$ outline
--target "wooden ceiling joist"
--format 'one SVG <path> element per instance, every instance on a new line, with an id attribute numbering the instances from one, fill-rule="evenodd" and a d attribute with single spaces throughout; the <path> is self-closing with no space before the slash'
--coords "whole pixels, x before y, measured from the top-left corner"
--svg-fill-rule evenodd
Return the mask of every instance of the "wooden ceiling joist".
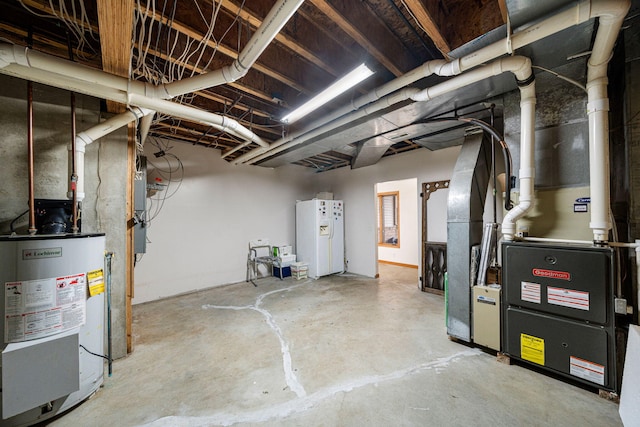
<path id="1" fill-rule="evenodd" d="M 287 34 L 282 31 L 276 35 L 275 40 L 288 48 L 311 63 L 331 74 L 338 77 L 339 73 L 335 68 L 287 35 Z M 252 27 L 257 28 L 262 24 L 262 19 L 256 16 L 245 9 L 242 9 L 234 3 L 229 0 L 221 0 L 222 4 L 222 7 L 229 11 L 232 15 L 239 15 L 241 19 L 250 24 Z"/>
<path id="2" fill-rule="evenodd" d="M 346 33 L 355 40 L 379 62 L 396 76 L 402 75 L 418 65 L 414 58 L 409 54 L 407 50 L 391 31 L 376 19 L 368 8 L 363 8 L 361 2 L 352 2 L 340 1 L 331 3 L 327 0 L 309 0 L 313 5 L 330 18 Z M 359 29 L 356 24 L 364 22 L 376 28 Z M 363 16 L 365 14 L 371 16 Z"/>
<path id="3" fill-rule="evenodd" d="M 311 91 L 292 79 L 278 71 L 267 67 L 258 61 L 254 64 L 252 68 L 295 89 L 297 91 L 308 95 Z M 141 6 L 140 12 L 144 14 L 147 13 L 153 19 L 166 25 L 170 25 L 175 30 L 184 35 L 196 40 L 202 40 L 205 35 L 183 24 L 176 21 L 169 22 L 168 18 L 162 17 Z M 216 50 L 222 54 L 235 60 L 238 56 L 238 51 L 222 44 L 216 44 L 213 40 L 209 40 L 207 44 L 208 47 Z M 202 69 L 201 73 L 206 71 Z"/>
<path id="4" fill-rule="evenodd" d="M 451 50 L 450 45 L 444 37 L 432 14 L 425 6 L 421 0 L 404 0 L 403 3 L 414 18 L 421 29 L 426 32 L 426 33 L 433 42 L 438 50 L 443 54 L 445 58 L 448 58 L 448 54 Z"/>
<path id="5" fill-rule="evenodd" d="M 132 44 L 132 36 L 134 5 L 134 0 L 97 0 L 99 25 L 99 30 L 102 58 L 103 71 L 122 77 L 128 78 L 130 73 L 130 55 Z M 120 113 L 126 111 L 126 106 L 111 101 L 107 101 L 107 109 L 109 112 Z"/>

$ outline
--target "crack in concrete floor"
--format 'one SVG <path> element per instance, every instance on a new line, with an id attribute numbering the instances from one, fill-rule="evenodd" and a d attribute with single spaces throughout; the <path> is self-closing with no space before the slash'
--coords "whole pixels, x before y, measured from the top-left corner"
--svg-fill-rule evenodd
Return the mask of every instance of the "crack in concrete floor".
<path id="1" fill-rule="evenodd" d="M 296 394 L 298 398 L 306 396 L 306 392 L 298 380 L 292 367 L 292 361 L 288 343 L 282 331 L 269 311 L 260 307 L 264 299 L 271 295 L 283 292 L 288 292 L 312 282 L 308 280 L 305 282 L 285 288 L 274 290 L 260 295 L 256 298 L 256 302 L 252 305 L 242 306 L 229 306 L 205 304 L 202 309 L 244 310 L 252 310 L 261 313 L 265 318 L 270 328 L 272 329 L 279 340 L 283 362 L 283 367 L 286 383 L 291 390 Z"/>
<path id="2" fill-rule="evenodd" d="M 229 426 L 238 423 L 256 423 L 269 421 L 278 418 L 282 418 L 311 409 L 319 403 L 334 396 L 339 393 L 346 393 L 370 385 L 376 385 L 432 369 L 442 369 L 448 367 L 450 363 L 462 358 L 476 356 L 483 353 L 478 349 L 470 349 L 441 358 L 386 374 L 361 377 L 352 381 L 340 383 L 330 387 L 326 387 L 306 396 L 293 399 L 271 407 L 243 413 L 227 413 L 221 412 L 206 416 L 172 416 L 164 417 L 143 425 L 142 427 L 207 427 L 215 425 Z"/>
<path id="3" fill-rule="evenodd" d="M 221 412 L 206 416 L 170 416 L 161 418 L 144 425 L 149 427 L 170 426 L 175 427 L 184 426 L 193 427 L 217 425 L 227 426 L 244 422 L 263 422 L 284 417 L 307 410 L 339 393 L 344 393 L 370 385 L 397 379 L 423 371 L 433 369 L 439 370 L 447 367 L 449 363 L 460 358 L 478 355 L 482 352 L 476 349 L 459 352 L 444 358 L 399 370 L 386 374 L 361 377 L 352 381 L 340 383 L 330 387 L 326 387 L 308 395 L 296 376 L 294 371 L 288 342 L 273 316 L 268 310 L 261 307 L 264 299 L 274 294 L 291 291 L 313 282 L 311 279 L 304 282 L 288 287 L 267 292 L 258 296 L 254 304 L 242 306 L 206 304 L 201 306 L 203 310 L 215 309 L 240 311 L 245 310 L 257 311 L 264 316 L 270 328 L 276 335 L 280 343 L 283 367 L 286 383 L 292 391 L 296 394 L 296 398 L 271 407 L 243 413 L 227 413 Z"/>

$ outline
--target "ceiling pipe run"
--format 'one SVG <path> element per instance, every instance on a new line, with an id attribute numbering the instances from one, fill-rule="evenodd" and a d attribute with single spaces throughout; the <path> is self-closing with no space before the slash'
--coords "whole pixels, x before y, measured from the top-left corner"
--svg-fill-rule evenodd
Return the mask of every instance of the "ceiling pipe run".
<path id="1" fill-rule="evenodd" d="M 350 119 L 337 121 L 336 119 L 361 108 L 365 105 L 432 74 L 443 76 L 456 75 L 507 54 L 511 54 L 515 50 L 573 26 L 581 24 L 594 18 L 601 18 L 598 33 L 611 33 L 607 28 L 621 23 L 630 6 L 630 0 L 583 0 L 566 9 L 561 11 L 546 19 L 526 27 L 510 36 L 460 58 L 449 62 L 442 60 L 429 61 L 406 74 L 359 98 L 351 105 L 345 106 L 321 120 L 313 123 L 303 129 L 275 142 L 268 148 L 257 148 L 234 160 L 234 164 L 253 163 L 305 142 L 313 137 L 306 136 L 310 133 L 317 135 L 316 129 L 322 127 L 327 132 L 361 116 L 354 116 Z"/>
<path id="2" fill-rule="evenodd" d="M 152 109 L 158 112 L 212 126 L 224 131 L 244 141 L 254 142 L 261 146 L 269 146 L 260 137 L 233 119 L 199 109 L 186 105 L 150 97 L 145 94 L 148 87 L 142 82 L 129 82 L 125 77 L 118 77 L 102 71 L 92 69 L 70 61 L 40 53 L 38 57 L 48 56 L 47 61 L 39 61 L 40 65 L 48 64 L 49 69 L 30 68 L 28 61 L 25 66 L 17 62 L 10 63 L 0 69 L 1 73 L 80 93 L 129 105 L 138 105 L 142 107 Z M 31 54 L 35 52 L 27 48 L 21 48 L 5 43 L 0 43 L 0 67 L 15 56 L 5 53 L 17 50 L 24 51 L 25 57 L 30 58 Z M 85 79 L 81 78 L 86 71 L 91 75 L 98 73 L 107 77 L 104 81 L 95 82 L 91 79 Z M 73 73 L 66 75 L 58 74 L 47 70 L 59 70 L 63 69 Z M 128 89 L 122 90 L 123 84 Z"/>
<path id="3" fill-rule="evenodd" d="M 506 72 L 513 72 L 518 80 L 526 80 L 532 75 L 531 68 L 531 63 L 529 59 L 521 56 L 515 56 L 500 59 L 491 64 L 477 68 L 426 89 L 422 90 L 415 88 L 404 88 L 363 107 L 356 111 L 310 131 L 302 135 L 299 139 L 291 141 L 251 159 L 247 163 L 254 163 L 316 137 L 320 136 L 332 130 L 350 123 L 401 102 L 409 100 L 418 101 L 426 101 L 466 86 Z M 245 155 L 234 160 L 236 164 L 242 162 Z"/>
<path id="4" fill-rule="evenodd" d="M 0 72 L 64 89 L 121 103 L 150 108 L 162 113 L 208 125 L 216 128 L 249 143 L 253 142 L 262 147 L 267 147 L 268 143 L 233 119 L 193 108 L 182 104 L 158 101 L 176 96 L 233 81 L 245 75 L 269 44 L 305 0 L 279 0 L 272 8 L 256 32 L 231 66 L 171 83 L 157 86 L 145 82 L 134 81 L 29 49 L 0 42 Z"/>

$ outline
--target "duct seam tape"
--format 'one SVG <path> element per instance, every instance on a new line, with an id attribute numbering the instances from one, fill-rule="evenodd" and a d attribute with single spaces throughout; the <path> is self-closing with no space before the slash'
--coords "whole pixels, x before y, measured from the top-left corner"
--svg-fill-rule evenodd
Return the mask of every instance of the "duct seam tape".
<path id="1" fill-rule="evenodd" d="M 607 98 L 603 98 L 605 99 L 600 99 L 591 101 L 587 103 L 587 110 L 588 114 L 594 113 L 598 111 L 609 111 L 609 99 Z"/>

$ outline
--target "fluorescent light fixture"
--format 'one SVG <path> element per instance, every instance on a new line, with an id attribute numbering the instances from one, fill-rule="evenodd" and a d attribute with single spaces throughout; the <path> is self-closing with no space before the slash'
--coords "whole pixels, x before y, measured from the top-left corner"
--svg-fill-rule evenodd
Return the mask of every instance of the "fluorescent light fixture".
<path id="1" fill-rule="evenodd" d="M 282 118 L 281 121 L 287 123 L 292 123 L 308 114 L 353 87 L 373 74 L 373 72 L 364 63 L 334 83 L 310 100 L 298 108 Z"/>

